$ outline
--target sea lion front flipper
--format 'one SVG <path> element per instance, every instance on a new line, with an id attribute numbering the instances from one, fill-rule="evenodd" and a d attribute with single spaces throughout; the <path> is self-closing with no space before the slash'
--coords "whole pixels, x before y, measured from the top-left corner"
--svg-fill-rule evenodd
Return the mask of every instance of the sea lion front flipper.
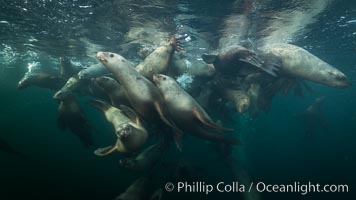
<path id="1" fill-rule="evenodd" d="M 200 112 L 196 107 L 193 111 L 194 115 L 199 119 L 199 121 L 208 126 L 215 129 L 226 131 L 233 131 L 233 129 L 223 127 L 219 126 L 213 122 L 209 119 L 206 118 L 202 112 Z"/>
<path id="2" fill-rule="evenodd" d="M 218 55 L 210 54 L 204 54 L 201 56 L 204 62 L 208 64 L 212 64 L 216 62 L 217 61 L 219 57 Z"/>
<path id="3" fill-rule="evenodd" d="M 135 123 L 135 124 L 140 125 L 141 125 L 140 119 L 139 118 L 135 111 L 129 107 L 121 104 L 119 107 L 121 111 Z"/>
<path id="4" fill-rule="evenodd" d="M 99 148 L 94 151 L 94 154 L 98 156 L 105 156 L 110 154 L 117 150 L 117 147 L 115 146 L 106 146 L 108 147 Z"/>
<path id="5" fill-rule="evenodd" d="M 60 130 L 65 131 L 67 129 L 67 125 L 65 119 L 66 118 L 60 115 L 57 117 L 57 126 Z"/>

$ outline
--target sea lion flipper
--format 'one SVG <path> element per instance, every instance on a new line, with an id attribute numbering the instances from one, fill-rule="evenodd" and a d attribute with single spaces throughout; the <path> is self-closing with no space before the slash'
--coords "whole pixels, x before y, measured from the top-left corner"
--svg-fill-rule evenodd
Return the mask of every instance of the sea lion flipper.
<path id="1" fill-rule="evenodd" d="M 219 56 L 218 55 L 210 54 L 204 54 L 201 56 L 204 62 L 208 64 L 212 64 L 216 62 Z"/>
<path id="2" fill-rule="evenodd" d="M 209 119 L 204 116 L 204 114 L 197 109 L 194 109 L 193 112 L 195 116 L 199 119 L 199 121 L 208 126 L 215 129 L 226 131 L 233 131 L 233 129 L 223 127 L 219 126 L 213 122 Z"/>
<path id="3" fill-rule="evenodd" d="M 141 125 L 140 119 L 139 118 L 135 111 L 129 107 L 124 105 L 120 105 L 119 107 L 121 111 L 135 123 L 139 125 Z"/>
<path id="4" fill-rule="evenodd" d="M 115 146 L 106 146 L 108 147 L 99 148 L 94 151 L 94 154 L 98 156 L 105 156 L 110 154 L 114 152 L 115 150 L 116 152 L 117 147 Z"/>

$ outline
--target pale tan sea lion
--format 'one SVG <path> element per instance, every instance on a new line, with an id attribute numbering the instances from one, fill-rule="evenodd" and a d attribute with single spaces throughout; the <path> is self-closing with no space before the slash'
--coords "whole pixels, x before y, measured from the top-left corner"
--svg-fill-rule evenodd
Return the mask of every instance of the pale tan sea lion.
<path id="1" fill-rule="evenodd" d="M 175 136 L 176 143 L 179 148 L 179 140 L 181 132 L 175 125 L 170 116 L 164 103 L 163 97 L 156 86 L 146 78 L 134 69 L 133 64 L 121 56 L 117 54 L 108 52 L 98 52 L 97 55 L 98 60 L 102 62 L 104 66 L 108 68 L 109 71 L 113 73 L 115 79 L 121 84 L 125 91 L 127 97 L 131 105 L 135 110 L 138 113 L 148 122 L 160 122 L 159 119 L 160 119 L 167 125 L 173 128 Z"/>
<path id="2" fill-rule="evenodd" d="M 121 106 L 121 109 L 112 106 L 102 101 L 98 100 L 92 100 L 88 102 L 88 103 L 103 112 L 106 118 L 114 127 L 117 138 L 116 144 L 115 145 L 97 149 L 94 153 L 99 156 L 104 156 L 112 153 L 116 151 L 123 153 L 127 153 L 134 152 L 141 148 L 145 143 L 148 137 L 148 134 L 146 130 L 142 125 L 138 117 L 135 112 L 127 107 Z"/>
<path id="3" fill-rule="evenodd" d="M 152 78 L 154 74 L 163 73 L 167 71 L 169 66 L 174 52 L 178 47 L 178 43 L 176 38 L 172 37 L 168 43 L 161 46 L 156 49 L 150 54 L 145 58 L 143 62 L 136 66 L 136 70 L 141 74 L 148 79 L 152 81 Z"/>
<path id="4" fill-rule="evenodd" d="M 281 60 L 280 72 L 294 77 L 301 78 L 318 83 L 333 87 L 342 88 L 346 88 L 351 86 L 351 82 L 347 78 L 342 72 L 323 61 L 306 50 L 302 48 L 291 44 L 280 43 L 273 44 L 264 46 L 259 49 L 267 58 L 276 58 Z"/>
<path id="5" fill-rule="evenodd" d="M 234 138 L 228 137 L 220 133 L 223 131 L 232 131 L 231 129 L 225 128 L 218 125 L 213 122 L 210 117 L 201 106 L 197 103 L 195 99 L 182 89 L 174 79 L 170 77 L 165 75 L 160 74 L 158 75 L 154 75 L 153 79 L 163 96 L 164 100 L 173 119 L 176 123 L 180 129 L 181 129 L 197 136 L 204 139 L 221 142 L 232 144 L 238 144 L 239 142 Z"/>

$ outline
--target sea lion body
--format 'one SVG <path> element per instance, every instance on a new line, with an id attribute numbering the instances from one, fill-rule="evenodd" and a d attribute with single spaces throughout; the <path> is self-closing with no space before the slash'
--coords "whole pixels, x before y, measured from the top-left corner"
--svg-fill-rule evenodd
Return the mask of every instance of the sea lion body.
<path id="1" fill-rule="evenodd" d="M 306 50 L 300 47 L 291 44 L 279 43 L 267 45 L 260 48 L 260 51 L 268 57 L 277 57 L 281 62 L 281 67 L 280 72 L 295 77 L 301 78 L 318 83 L 333 87 L 342 88 L 346 88 L 352 86 L 345 75 L 337 69 L 328 64 L 312 54 Z"/>
<path id="2" fill-rule="evenodd" d="M 154 76 L 153 80 L 161 92 L 164 98 L 165 102 L 172 117 L 175 122 L 181 129 L 197 136 L 201 138 L 209 140 L 229 143 L 234 144 L 238 143 L 235 139 L 224 136 L 221 132 L 225 130 L 232 130 L 221 127 L 217 125 L 212 121 L 210 117 L 198 103 L 185 91 L 178 84 L 173 78 L 160 74 Z"/>
<path id="3" fill-rule="evenodd" d="M 78 136 L 81 141 L 86 147 L 90 147 L 95 146 L 91 133 L 92 133 L 92 128 L 86 118 L 81 108 L 74 95 L 69 92 L 58 94 L 56 100 L 60 101 L 58 111 L 57 126 L 62 130 L 68 129 L 72 132 Z"/>
<path id="4" fill-rule="evenodd" d="M 141 148 L 148 138 L 148 134 L 145 128 L 141 124 L 138 118 L 134 112 L 130 110 L 125 111 L 130 112 L 130 116 L 135 119 L 130 119 L 124 112 L 123 110 L 112 106 L 102 101 L 97 100 L 93 100 L 89 102 L 89 103 L 103 112 L 106 118 L 113 126 L 115 130 L 116 135 L 118 139 L 115 145 L 97 149 L 95 152 L 96 155 L 102 156 L 107 155 L 115 151 L 123 153 L 134 152 Z M 129 109 L 126 106 L 125 109 Z"/>
<path id="5" fill-rule="evenodd" d="M 47 88 L 53 90 L 59 90 L 65 83 L 65 79 L 62 78 L 56 75 L 49 73 L 42 72 L 38 73 L 27 73 L 19 82 L 17 86 L 18 89 L 22 89 L 26 88 L 30 86 L 35 86 L 43 88 Z"/>
<path id="6" fill-rule="evenodd" d="M 55 99 L 59 96 L 61 96 L 63 92 L 64 93 L 73 92 L 77 90 L 77 89 L 81 87 L 83 82 L 79 80 L 79 77 L 75 75 L 75 76 L 72 77 L 68 79 L 61 89 L 55 93 L 56 94 L 52 97 Z"/>
<path id="7" fill-rule="evenodd" d="M 152 81 L 152 78 L 154 74 L 163 73 L 167 71 L 170 64 L 171 59 L 176 47 L 175 48 L 176 42 L 177 42 L 175 38 L 172 38 L 170 42 L 167 44 L 162 45 L 156 49 L 150 54 L 145 58 L 143 62 L 136 66 L 136 70 L 141 74 L 148 79 Z"/>
<path id="8" fill-rule="evenodd" d="M 114 79 L 106 76 L 103 76 L 95 78 L 95 82 L 99 87 L 103 89 L 108 96 L 112 105 L 116 107 L 118 107 L 122 104 L 127 105 L 129 105 L 129 103 L 125 93 L 125 91 L 121 85 Z"/>
<path id="9" fill-rule="evenodd" d="M 78 72 L 78 78 L 81 80 L 91 80 L 89 79 L 94 78 L 110 74 L 110 73 L 101 63 L 97 63 L 97 64 L 92 65 L 87 68 L 83 69 Z"/>

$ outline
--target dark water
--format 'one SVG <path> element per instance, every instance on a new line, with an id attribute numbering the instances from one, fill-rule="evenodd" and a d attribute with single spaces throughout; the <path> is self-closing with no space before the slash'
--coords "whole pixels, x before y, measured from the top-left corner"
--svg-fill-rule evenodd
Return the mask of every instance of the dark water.
<path id="1" fill-rule="evenodd" d="M 58 60 L 59 56 L 66 56 L 83 65 L 94 61 L 95 52 L 102 50 L 112 51 L 125 54 L 121 46 L 135 16 L 142 15 L 147 21 L 154 20 L 159 23 L 159 27 L 167 32 L 191 35 L 192 40 L 185 44 L 186 52 L 192 52 L 192 57 L 197 57 L 215 46 L 222 18 L 231 12 L 230 1 L 167 1 L 163 4 L 158 1 L 153 4 L 148 1 L 60 0 L 22 1 L 0 0 L 0 85 L 1 95 L 0 106 L 1 136 L 18 151 L 24 153 L 25 158 L 0 151 L 0 200 L 25 199 L 113 199 L 127 188 L 139 175 L 118 166 L 119 153 L 105 157 L 98 157 L 93 154 L 93 150 L 85 148 L 75 136 L 69 132 L 62 132 L 56 127 L 57 105 L 52 99 L 54 92 L 34 87 L 20 91 L 16 89 L 17 83 L 28 70 L 30 65 L 32 70 L 57 71 L 59 66 Z M 310 83 L 315 92 L 306 94 L 302 97 L 277 95 L 274 99 L 269 114 L 262 113 L 255 119 L 236 115 L 235 122 L 229 125 L 235 128 L 244 145 L 235 148 L 234 154 L 254 182 L 262 181 L 271 184 L 289 184 L 298 181 L 304 184 L 310 182 L 323 184 L 348 184 L 349 193 L 315 193 L 304 195 L 294 193 L 261 193 L 261 199 L 354 199 L 356 192 L 356 152 L 355 148 L 356 112 L 355 99 L 356 95 L 354 87 L 346 89 L 337 89 Z M 349 22 L 356 19 L 356 6 L 353 1 L 340 1 L 333 2 L 319 17 L 317 21 L 308 27 L 310 31 L 295 43 L 316 55 L 345 73 L 354 85 L 356 84 L 356 22 Z M 230 183 L 234 181 L 229 172 L 211 146 L 201 140 L 189 137 L 185 143 L 184 152 L 178 153 L 173 147 L 166 156 L 167 162 L 182 159 L 194 166 L 199 181 L 211 184 L 223 181 Z M 305 126 L 294 117 L 313 102 L 315 97 L 325 96 L 324 114 L 328 121 L 328 127 L 316 130 L 312 138 L 304 139 Z M 101 146 L 114 143 L 114 139 L 112 128 L 98 112 L 86 105 L 82 104 L 86 114 L 95 127 L 94 140 Z M 164 192 L 163 199 L 193 198 L 198 199 L 242 199 L 241 193 L 214 193 L 209 195 L 188 193 Z M 164 184 L 171 179 L 172 166 L 167 163 L 152 182 L 152 189 L 164 188 Z M 272 8 L 281 10 L 285 4 L 277 0 Z M 126 56 L 134 61 L 138 59 L 127 52 Z M 158 5 L 153 8 L 147 5 Z"/>

